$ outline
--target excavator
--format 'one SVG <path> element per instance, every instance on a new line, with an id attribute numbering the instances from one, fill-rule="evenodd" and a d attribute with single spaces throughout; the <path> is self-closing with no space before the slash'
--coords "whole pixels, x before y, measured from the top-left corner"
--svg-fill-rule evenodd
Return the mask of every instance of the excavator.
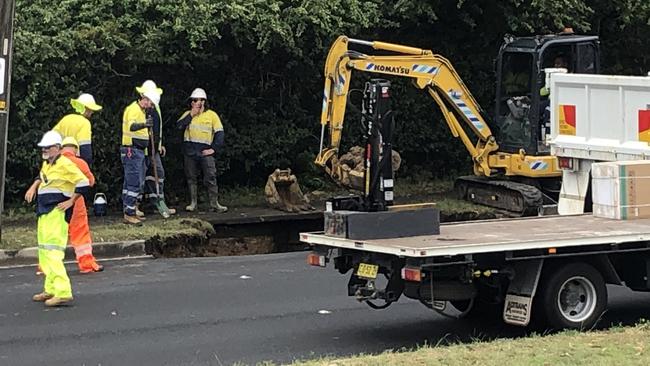
<path id="1" fill-rule="evenodd" d="M 496 58 L 496 96 L 495 115 L 489 120 L 449 60 L 429 50 L 386 42 L 361 40 L 340 36 L 330 48 L 325 65 L 325 85 L 322 105 L 320 147 L 315 163 L 337 182 L 352 189 L 363 190 L 364 172 L 352 169 L 340 160 L 340 150 L 344 120 L 353 70 L 395 77 L 410 78 L 416 88 L 425 90 L 438 106 L 453 137 L 458 138 L 471 156 L 474 176 L 458 177 L 454 187 L 462 199 L 508 211 L 515 215 L 536 214 L 543 207 L 556 202 L 559 191 L 561 174 L 556 158 L 550 155 L 545 139 L 550 132 L 550 122 L 545 114 L 548 96 L 544 91 L 544 69 L 556 66 L 559 59 L 568 72 L 599 73 L 599 41 L 597 36 L 575 35 L 570 29 L 558 34 L 515 38 L 506 36 Z"/>

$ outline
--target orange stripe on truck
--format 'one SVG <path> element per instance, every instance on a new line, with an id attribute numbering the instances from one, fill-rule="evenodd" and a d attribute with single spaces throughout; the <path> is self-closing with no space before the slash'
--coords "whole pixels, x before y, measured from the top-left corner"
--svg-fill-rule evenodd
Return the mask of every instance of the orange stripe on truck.
<path id="1" fill-rule="evenodd" d="M 576 135 L 576 107 L 573 105 L 559 105 L 559 128 L 560 134 L 565 135 Z"/>

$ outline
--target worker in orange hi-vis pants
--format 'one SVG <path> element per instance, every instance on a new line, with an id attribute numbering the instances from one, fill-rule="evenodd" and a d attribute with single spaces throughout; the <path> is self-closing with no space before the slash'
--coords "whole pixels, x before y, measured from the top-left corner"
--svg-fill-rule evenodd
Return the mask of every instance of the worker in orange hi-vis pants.
<path id="1" fill-rule="evenodd" d="M 103 270 L 103 266 L 97 263 L 92 253 L 92 240 L 89 227 L 86 207 L 83 195 L 75 203 L 71 220 L 69 226 L 69 234 L 68 239 L 70 244 L 74 247 L 76 259 L 81 273 L 86 273 L 99 272 Z M 71 137 L 66 137 L 62 143 L 62 155 L 66 157 L 78 166 L 79 168 L 88 179 L 91 187 L 95 184 L 95 179 L 87 163 L 82 159 L 77 156 L 79 150 L 79 146 L 76 140 Z"/>

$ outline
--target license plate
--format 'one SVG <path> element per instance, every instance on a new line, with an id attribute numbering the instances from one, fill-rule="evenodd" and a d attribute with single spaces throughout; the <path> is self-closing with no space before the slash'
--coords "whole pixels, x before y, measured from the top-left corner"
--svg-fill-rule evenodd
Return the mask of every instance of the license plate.
<path id="1" fill-rule="evenodd" d="M 377 276 L 378 271 L 379 267 L 378 265 L 367 264 L 365 263 L 360 263 L 357 272 L 357 276 L 371 279 L 375 279 Z"/>

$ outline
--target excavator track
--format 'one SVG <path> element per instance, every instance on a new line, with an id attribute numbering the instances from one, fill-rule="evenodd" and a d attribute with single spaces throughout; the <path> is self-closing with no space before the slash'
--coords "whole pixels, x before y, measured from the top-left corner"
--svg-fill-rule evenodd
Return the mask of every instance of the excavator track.
<path id="1" fill-rule="evenodd" d="M 508 211 L 514 215 L 525 216 L 537 215 L 538 211 L 543 205 L 543 194 L 541 190 L 534 186 L 509 180 L 474 176 L 466 176 L 458 178 L 455 182 L 455 189 L 460 198 L 474 203 Z"/>

